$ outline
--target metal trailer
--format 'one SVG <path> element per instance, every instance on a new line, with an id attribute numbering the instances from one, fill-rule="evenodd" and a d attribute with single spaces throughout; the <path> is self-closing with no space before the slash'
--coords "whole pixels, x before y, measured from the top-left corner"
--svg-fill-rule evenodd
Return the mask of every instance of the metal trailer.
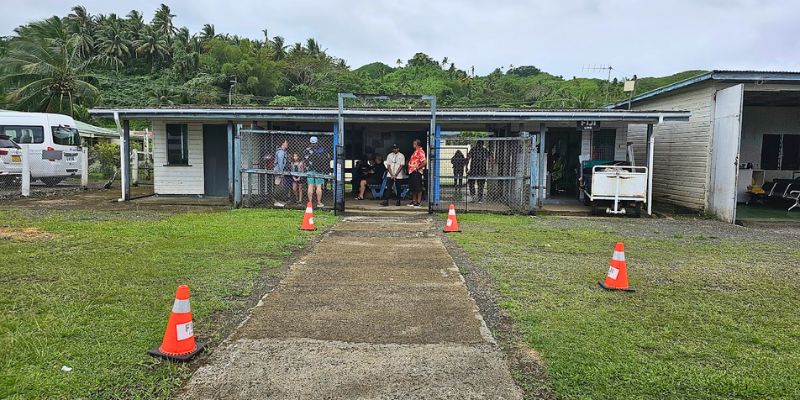
<path id="1" fill-rule="evenodd" d="M 615 165 L 596 165 L 591 168 L 591 175 L 582 189 L 584 193 L 584 201 L 592 207 L 592 214 L 630 215 L 636 217 L 641 216 L 641 208 L 647 201 L 647 183 L 648 172 L 647 167 L 639 166 Z M 583 180 L 587 181 L 586 175 Z"/>

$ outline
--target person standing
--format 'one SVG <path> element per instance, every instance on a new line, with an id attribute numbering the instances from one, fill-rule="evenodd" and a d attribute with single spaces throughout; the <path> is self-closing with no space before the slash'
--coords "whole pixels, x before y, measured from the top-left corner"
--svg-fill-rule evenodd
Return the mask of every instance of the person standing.
<path id="1" fill-rule="evenodd" d="M 422 148 L 420 139 L 415 139 L 412 143 L 414 150 L 410 158 L 408 163 L 409 181 L 410 189 L 412 193 L 412 199 L 409 205 L 416 208 L 420 208 L 423 188 L 423 173 L 427 165 L 427 161 L 424 150 Z"/>
<path id="2" fill-rule="evenodd" d="M 285 203 L 279 200 L 280 197 L 287 197 L 292 198 L 288 196 L 288 190 L 291 186 L 291 183 L 286 180 L 284 174 L 288 168 L 289 160 L 288 161 L 287 150 L 289 145 L 287 140 L 283 140 L 276 150 L 275 155 L 275 159 L 273 171 L 275 175 L 274 178 L 275 196 L 274 207 L 284 207 Z"/>
<path id="3" fill-rule="evenodd" d="M 310 203 L 314 197 L 316 192 L 317 208 L 323 208 L 322 196 L 324 181 L 323 175 L 329 168 L 330 159 L 326 156 L 324 148 L 319 144 L 317 136 L 310 136 L 310 146 L 304 151 L 304 158 L 307 170 L 308 200 Z"/>
<path id="4" fill-rule="evenodd" d="M 467 161 L 464 155 L 461 150 L 457 150 L 454 155 L 451 159 L 451 163 L 453 171 L 454 181 L 456 194 L 460 194 L 462 189 L 463 181 L 464 174 Z"/>
<path id="5" fill-rule="evenodd" d="M 481 203 L 483 202 L 484 190 L 486 182 L 487 168 L 487 162 L 490 156 L 490 152 L 484 145 L 484 140 L 478 140 L 473 148 L 468 152 L 467 157 L 468 162 L 469 162 L 468 183 L 470 195 L 474 201 Z M 477 182 L 477 198 L 475 185 Z"/>
<path id="6" fill-rule="evenodd" d="M 401 206 L 401 187 L 407 178 L 404 167 L 405 167 L 405 157 L 399 150 L 399 145 L 393 144 L 390 153 L 387 155 L 385 164 L 387 169 L 387 188 L 393 192 L 396 198 L 396 205 Z M 384 194 L 384 199 L 381 205 L 384 206 L 388 206 L 390 195 Z"/>

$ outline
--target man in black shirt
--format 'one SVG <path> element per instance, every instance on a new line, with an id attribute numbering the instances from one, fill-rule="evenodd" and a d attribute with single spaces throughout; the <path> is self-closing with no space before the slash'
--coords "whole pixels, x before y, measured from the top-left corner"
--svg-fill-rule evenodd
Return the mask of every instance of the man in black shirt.
<path id="1" fill-rule="evenodd" d="M 467 160 L 469 164 L 468 183 L 470 195 L 475 202 L 482 203 L 483 201 L 484 189 L 485 188 L 487 171 L 487 163 L 490 156 L 490 151 L 485 147 L 483 141 L 479 140 L 471 150 L 467 153 Z M 477 197 L 475 185 L 476 181 L 478 186 Z"/>

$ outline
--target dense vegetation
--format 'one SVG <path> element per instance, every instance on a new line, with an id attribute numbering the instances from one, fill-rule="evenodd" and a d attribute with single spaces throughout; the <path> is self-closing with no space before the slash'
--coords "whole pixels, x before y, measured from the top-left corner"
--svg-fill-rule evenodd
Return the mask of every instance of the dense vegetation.
<path id="1" fill-rule="evenodd" d="M 500 107 L 579 108 L 596 107 L 625 97 L 621 81 L 583 78 L 566 79 L 544 72 L 533 66 L 500 67 L 484 77 L 459 67 L 447 57 L 437 60 L 420 52 L 405 62 L 400 59 L 392 66 L 376 62 L 352 70 L 344 60 L 331 55 L 312 37 L 301 43 L 287 44 L 282 36 L 273 36 L 264 28 L 262 38 L 248 38 L 217 33 L 213 25 L 207 24 L 197 34 L 176 25 L 170 8 L 162 3 L 148 24 L 140 11 L 133 10 L 123 17 L 113 13 L 92 15 L 83 6 L 76 6 L 64 17 L 55 16 L 15 28 L 15 36 L 0 39 L 0 89 L 5 96 L 0 96 L 0 108 L 66 113 L 87 120 L 86 108 L 94 106 L 163 106 L 181 104 L 220 104 L 290 106 L 329 106 L 335 104 L 337 92 L 396 94 L 435 94 L 442 106 L 491 106 Z M 694 75 L 700 71 L 688 71 L 668 77 L 639 79 L 637 92 L 641 92 Z"/>

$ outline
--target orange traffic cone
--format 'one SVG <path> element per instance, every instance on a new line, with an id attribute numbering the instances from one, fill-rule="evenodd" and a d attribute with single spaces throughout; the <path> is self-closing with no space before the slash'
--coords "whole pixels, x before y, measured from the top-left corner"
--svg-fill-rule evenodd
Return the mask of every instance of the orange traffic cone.
<path id="1" fill-rule="evenodd" d="M 307 230 L 312 231 L 316 229 L 314 223 L 312 203 L 308 201 L 306 208 L 303 220 L 300 229 L 303 230 Z"/>
<path id="2" fill-rule="evenodd" d="M 448 215 L 445 227 L 444 227 L 443 231 L 447 233 L 450 232 L 461 232 L 457 220 L 454 204 L 451 203 L 449 207 Z"/>
<path id="3" fill-rule="evenodd" d="M 205 344 L 196 342 L 193 334 L 192 315 L 189 299 L 189 287 L 186 285 L 180 285 L 177 290 L 175 299 L 170 316 L 161 345 L 148 351 L 150 355 L 176 361 L 187 361 L 202 350 Z"/>
<path id="4" fill-rule="evenodd" d="M 607 275 L 604 282 L 599 282 L 600 286 L 608 290 L 636 291 L 635 289 L 629 286 L 624 250 L 624 244 L 621 242 L 617 242 L 613 253 Z"/>

